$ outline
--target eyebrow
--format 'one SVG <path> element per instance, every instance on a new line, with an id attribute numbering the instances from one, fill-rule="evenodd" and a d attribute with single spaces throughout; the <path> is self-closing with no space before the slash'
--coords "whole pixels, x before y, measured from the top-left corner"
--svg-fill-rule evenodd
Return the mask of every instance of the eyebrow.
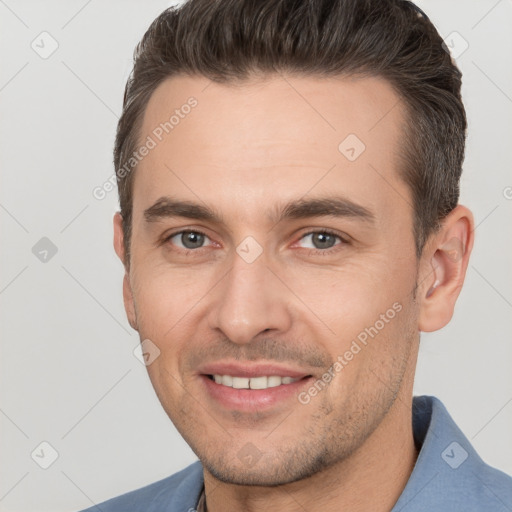
<path id="1" fill-rule="evenodd" d="M 375 222 L 375 214 L 367 208 L 343 197 L 322 197 L 318 198 L 293 200 L 282 206 L 274 208 L 267 216 L 270 221 L 276 224 L 285 220 L 301 219 L 313 217 L 325 217 L 352 218 L 372 224 Z M 170 197 L 161 197 L 150 207 L 144 211 L 144 218 L 148 223 L 161 221 L 166 218 L 180 217 L 198 220 L 208 221 L 219 224 L 225 224 L 222 215 L 212 208 L 192 201 L 174 199 Z"/>

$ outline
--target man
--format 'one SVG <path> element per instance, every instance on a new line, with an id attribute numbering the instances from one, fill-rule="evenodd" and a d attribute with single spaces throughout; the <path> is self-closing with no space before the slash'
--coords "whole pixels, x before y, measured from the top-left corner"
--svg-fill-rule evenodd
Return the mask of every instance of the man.
<path id="1" fill-rule="evenodd" d="M 474 223 L 472 213 L 458 202 L 467 121 L 460 95 L 461 76 L 427 17 L 410 2 L 399 0 L 217 0 L 191 0 L 178 9 L 170 8 L 155 20 L 137 49 L 133 73 L 127 85 L 114 153 L 121 208 L 114 218 L 114 247 L 125 268 L 123 292 L 128 321 L 140 336 L 150 379 L 167 414 L 200 460 L 170 478 L 88 509 L 104 511 L 287 511 L 512 510 L 512 478 L 484 464 L 437 398 L 411 396 L 421 331 L 437 331 L 450 321 L 464 278 L 473 244 Z"/>

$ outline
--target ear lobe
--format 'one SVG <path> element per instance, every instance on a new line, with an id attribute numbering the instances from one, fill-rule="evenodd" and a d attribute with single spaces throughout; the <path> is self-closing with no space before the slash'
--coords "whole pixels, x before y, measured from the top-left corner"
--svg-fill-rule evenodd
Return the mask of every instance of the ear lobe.
<path id="1" fill-rule="evenodd" d="M 135 330 L 138 331 L 137 317 L 134 303 L 133 294 L 128 273 L 126 271 L 123 280 L 123 297 L 125 309 L 130 326 Z"/>
<path id="2" fill-rule="evenodd" d="M 430 261 L 426 262 L 426 275 L 423 279 L 425 285 L 421 287 L 419 329 L 425 332 L 430 332 L 440 329 L 450 322 L 452 317 L 456 301 L 462 288 L 474 239 L 474 223 L 472 214 L 467 208 L 459 205 L 447 216 L 440 231 L 436 234 L 425 255 Z"/>
<path id="3" fill-rule="evenodd" d="M 114 240 L 113 242 L 115 251 L 123 264 L 125 271 L 123 282 L 123 298 L 125 310 L 130 325 L 133 329 L 138 331 L 137 317 L 135 307 L 132 289 L 129 273 L 129 268 L 126 264 L 125 258 L 124 243 L 123 220 L 120 213 L 116 212 L 113 219 L 114 229 Z"/>
<path id="4" fill-rule="evenodd" d="M 123 219 L 120 212 L 116 212 L 113 219 L 113 225 L 114 237 L 113 241 L 114 249 L 117 255 L 126 268 L 125 260 L 124 241 L 123 223 Z"/>

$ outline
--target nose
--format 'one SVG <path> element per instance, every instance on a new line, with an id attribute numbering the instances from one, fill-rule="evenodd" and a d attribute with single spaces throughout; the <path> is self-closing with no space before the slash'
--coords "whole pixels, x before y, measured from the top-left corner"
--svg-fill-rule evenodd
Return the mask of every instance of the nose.
<path id="1" fill-rule="evenodd" d="M 215 288 L 215 292 L 211 298 L 213 303 L 209 313 L 209 322 L 210 328 L 220 330 L 231 341 L 240 345 L 249 343 L 260 333 L 273 330 L 283 332 L 289 329 L 291 324 L 291 317 L 288 305 L 290 297 L 287 297 L 287 289 L 273 271 L 268 268 L 266 259 L 263 254 L 250 264 L 236 253 L 231 268 Z"/>

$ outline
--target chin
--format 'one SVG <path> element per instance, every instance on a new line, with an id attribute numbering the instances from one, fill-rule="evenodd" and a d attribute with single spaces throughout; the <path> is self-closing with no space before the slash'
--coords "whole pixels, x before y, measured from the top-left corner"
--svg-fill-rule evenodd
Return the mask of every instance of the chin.
<path id="1" fill-rule="evenodd" d="M 237 459 L 235 464 L 226 465 L 226 461 L 218 460 L 213 463 L 209 460 L 200 460 L 208 472 L 218 480 L 228 484 L 247 486 L 256 486 L 273 487 L 291 483 L 308 478 L 332 465 L 335 461 L 329 460 L 328 454 L 319 454 L 314 459 L 310 457 L 306 460 L 296 454 L 292 454 L 284 460 L 280 459 L 266 460 L 265 455 L 251 467 L 242 460 Z"/>

